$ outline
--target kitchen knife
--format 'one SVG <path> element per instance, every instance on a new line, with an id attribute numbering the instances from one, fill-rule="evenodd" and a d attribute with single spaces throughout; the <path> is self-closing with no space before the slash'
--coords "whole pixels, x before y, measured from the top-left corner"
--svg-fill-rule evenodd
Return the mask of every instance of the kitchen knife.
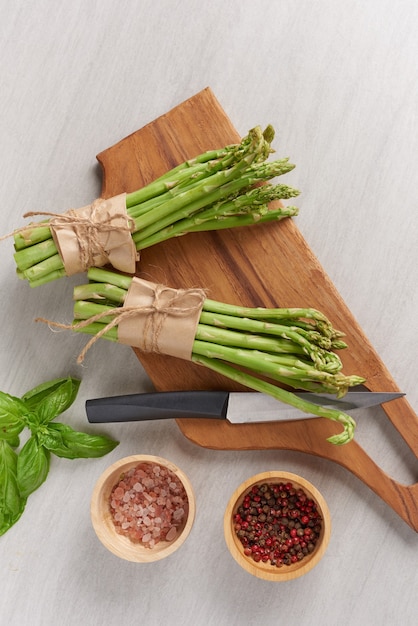
<path id="1" fill-rule="evenodd" d="M 284 421 L 316 417 L 287 404 L 281 402 L 269 395 L 255 392 L 203 391 L 172 391 L 134 394 L 86 400 L 86 410 L 88 421 L 94 423 L 127 422 L 166 419 L 200 418 L 219 419 L 226 419 L 232 423 Z M 333 394 L 316 394 L 309 392 L 294 392 L 298 397 L 318 405 L 350 413 L 355 410 L 383 404 L 406 394 L 402 393 L 359 391 L 349 391 L 343 398 L 337 399 Z"/>

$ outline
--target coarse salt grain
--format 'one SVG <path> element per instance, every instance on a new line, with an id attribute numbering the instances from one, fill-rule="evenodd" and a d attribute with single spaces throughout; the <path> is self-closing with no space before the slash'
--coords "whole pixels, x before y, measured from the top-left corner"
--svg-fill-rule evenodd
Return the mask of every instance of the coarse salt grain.
<path id="1" fill-rule="evenodd" d="M 178 508 L 180 509 L 176 509 L 173 514 L 173 518 L 176 520 L 182 519 L 182 518 L 184 515 L 184 509 L 182 508 Z"/>
<path id="2" fill-rule="evenodd" d="M 112 490 L 109 503 L 113 522 L 117 532 L 124 535 L 146 547 L 151 549 L 160 541 L 172 541 L 178 534 L 187 517 L 188 511 L 188 500 L 184 486 L 174 472 L 157 464 L 149 463 L 141 463 L 126 472 Z"/>
<path id="3" fill-rule="evenodd" d="M 177 534 L 177 530 L 175 526 L 172 526 L 168 532 L 166 536 L 167 541 L 171 541 L 175 538 Z"/>

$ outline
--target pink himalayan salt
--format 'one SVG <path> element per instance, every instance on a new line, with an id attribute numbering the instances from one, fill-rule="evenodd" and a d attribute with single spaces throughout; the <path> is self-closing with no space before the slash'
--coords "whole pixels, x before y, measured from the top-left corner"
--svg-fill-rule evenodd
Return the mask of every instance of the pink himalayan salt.
<path id="1" fill-rule="evenodd" d="M 110 497 L 110 509 L 114 525 L 117 532 L 128 537 L 133 541 L 151 549 L 160 541 L 172 541 L 176 536 L 187 518 L 188 510 L 188 499 L 183 485 L 174 472 L 158 464 L 146 463 L 141 463 L 121 476 L 120 480 L 113 488 Z"/>

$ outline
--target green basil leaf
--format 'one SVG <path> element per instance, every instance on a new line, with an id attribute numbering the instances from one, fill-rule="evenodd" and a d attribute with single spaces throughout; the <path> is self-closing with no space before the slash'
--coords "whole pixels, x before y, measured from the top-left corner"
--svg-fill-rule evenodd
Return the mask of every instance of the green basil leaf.
<path id="1" fill-rule="evenodd" d="M 22 497 L 18 487 L 16 474 L 17 470 L 17 454 L 6 441 L 0 439 L 0 535 L 3 535 L 12 526 L 18 521 L 24 510 L 26 502 L 26 498 Z"/>
<path id="2" fill-rule="evenodd" d="M 22 497 L 27 497 L 39 487 L 45 480 L 49 472 L 50 458 L 50 452 L 39 443 L 37 436 L 32 434 L 32 435 L 25 444 L 19 454 L 17 460 L 17 483 Z"/>
<path id="3" fill-rule="evenodd" d="M 97 435 L 93 435 L 73 430 L 70 426 L 60 423 L 54 422 L 47 425 L 48 435 L 42 433 L 42 442 L 45 447 L 57 456 L 70 459 L 83 458 L 95 458 L 103 456 L 111 451 L 120 443 L 105 436 Z"/>
<path id="4" fill-rule="evenodd" d="M 50 451 L 54 451 L 55 449 L 59 449 L 65 445 L 62 436 L 60 432 L 54 428 L 51 428 L 51 423 L 40 428 L 37 433 L 37 437 L 40 444 Z"/>
<path id="5" fill-rule="evenodd" d="M 68 376 L 67 378 L 59 378 L 42 384 L 27 392 L 22 398 L 28 408 L 32 411 L 36 411 L 39 424 L 45 424 L 52 420 L 70 407 L 73 403 L 77 395 L 81 381 Z"/>
<path id="6" fill-rule="evenodd" d="M 36 433 L 40 425 L 40 420 L 36 411 L 29 411 L 25 414 L 24 419 L 25 423 L 28 428 L 34 433 Z"/>
<path id="7" fill-rule="evenodd" d="M 15 440 L 26 424 L 23 417 L 27 410 L 26 406 L 22 400 L 0 391 L 0 439 L 11 440 Z"/>
<path id="8" fill-rule="evenodd" d="M 80 383 L 77 379 L 73 379 L 70 377 L 65 377 L 61 378 L 57 378 L 50 381 L 45 382 L 26 392 L 21 398 L 30 409 L 36 409 L 37 405 L 46 397 L 55 391 L 56 387 L 57 388 L 70 379 L 72 380 L 77 387 L 77 391 Z"/>
<path id="9" fill-rule="evenodd" d="M 8 439 L 7 440 L 8 444 L 13 448 L 18 448 L 20 444 L 20 440 L 19 436 L 15 436 Z"/>

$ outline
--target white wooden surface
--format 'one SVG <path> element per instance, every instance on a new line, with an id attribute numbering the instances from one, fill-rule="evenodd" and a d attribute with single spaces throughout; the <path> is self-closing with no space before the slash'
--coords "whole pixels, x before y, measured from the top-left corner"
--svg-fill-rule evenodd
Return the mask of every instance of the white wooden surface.
<path id="1" fill-rule="evenodd" d="M 298 166 L 286 180 L 302 190 L 298 226 L 413 406 L 418 411 L 417 365 L 418 349 L 418 218 L 417 214 L 418 186 L 418 4 L 413 0 L 332 0 L 281 2 L 270 0 L 193 1 L 189 0 L 83 0 L 0 1 L 0 230 L 3 235 L 23 223 L 22 214 L 29 210 L 60 211 L 85 204 L 98 195 L 101 183 L 95 155 L 209 85 L 242 135 L 253 125 L 272 123 L 277 131 L 277 153 L 289 156 Z M 290 626 L 416 624 L 418 612 L 418 537 L 399 517 L 356 478 L 335 464 L 293 452 L 215 452 L 194 446 L 181 435 L 174 423 L 149 423 L 140 425 L 108 426 L 100 430 L 120 439 L 119 447 L 103 459 L 76 461 L 54 459 L 47 482 L 31 497 L 21 521 L 0 539 L 0 623 L 14 626 L 166 624 L 170 626 L 286 624 Z M 1 323 L 0 346 L 0 389 L 17 396 L 43 381 L 69 374 L 83 378 L 79 398 L 64 418 L 80 429 L 88 429 L 83 404 L 90 397 L 150 390 L 152 386 L 129 348 L 101 342 L 81 368 L 74 361 L 86 339 L 34 323 L 35 316 L 71 320 L 71 289 L 81 278 L 67 279 L 33 291 L 15 277 L 11 240 L 0 244 Z M 222 517 L 230 494 L 247 476 L 278 467 L 301 474 L 316 485 L 327 499 L 333 519 L 332 539 L 323 561 L 307 576 L 278 586 L 255 579 L 238 567 L 227 552 L 222 535 Z M 197 496 L 197 520 L 184 547 L 164 562 L 144 566 L 119 560 L 99 544 L 89 520 L 89 498 L 98 475 L 114 460 L 133 453 L 159 454 L 175 462 L 191 477 Z M 417 481 L 417 462 L 379 408 L 365 413 L 358 424 L 357 439 L 388 473 L 406 483 Z"/>

